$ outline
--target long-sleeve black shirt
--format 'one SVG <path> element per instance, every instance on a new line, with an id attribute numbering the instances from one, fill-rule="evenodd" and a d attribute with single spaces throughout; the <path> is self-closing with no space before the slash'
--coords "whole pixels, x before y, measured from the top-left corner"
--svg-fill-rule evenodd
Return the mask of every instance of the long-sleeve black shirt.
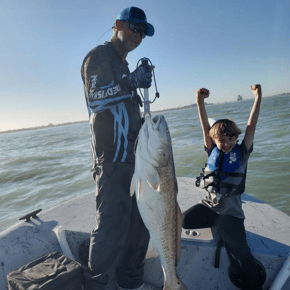
<path id="1" fill-rule="evenodd" d="M 103 45 L 98 46 L 89 52 L 85 58 L 81 70 L 82 77 L 84 84 L 84 88 L 91 130 L 91 148 L 93 163 L 93 172 L 97 165 L 106 162 L 120 162 L 135 163 L 135 158 L 133 148 L 141 126 L 141 118 L 136 89 L 131 85 L 129 77 L 130 73 L 127 61 L 123 62 L 119 54 L 114 48 L 113 43 L 107 42 Z"/>

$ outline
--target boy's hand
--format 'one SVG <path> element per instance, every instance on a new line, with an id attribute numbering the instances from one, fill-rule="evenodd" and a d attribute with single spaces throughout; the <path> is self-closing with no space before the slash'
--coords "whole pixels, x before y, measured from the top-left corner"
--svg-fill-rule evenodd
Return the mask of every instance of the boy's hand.
<path id="1" fill-rule="evenodd" d="M 254 84 L 256 85 L 252 85 L 251 88 L 252 91 L 255 96 L 260 96 L 262 95 L 261 86 L 260 84 Z"/>
<path id="2" fill-rule="evenodd" d="M 202 100 L 209 97 L 210 92 L 209 90 L 205 88 L 200 88 L 202 89 L 197 90 L 196 97 L 197 100 L 201 100 L 202 98 Z"/>

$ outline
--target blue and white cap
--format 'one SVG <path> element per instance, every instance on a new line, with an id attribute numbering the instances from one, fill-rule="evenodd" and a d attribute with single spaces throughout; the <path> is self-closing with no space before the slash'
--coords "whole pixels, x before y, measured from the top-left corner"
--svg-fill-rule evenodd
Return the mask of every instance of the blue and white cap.
<path id="1" fill-rule="evenodd" d="M 153 26 L 149 23 L 148 24 L 146 16 L 144 12 L 144 11 L 136 7 L 132 7 L 134 6 L 126 8 L 118 14 L 117 19 L 127 21 L 131 23 L 138 23 L 145 24 L 147 28 L 144 33 L 148 36 L 153 36 L 155 31 Z"/>

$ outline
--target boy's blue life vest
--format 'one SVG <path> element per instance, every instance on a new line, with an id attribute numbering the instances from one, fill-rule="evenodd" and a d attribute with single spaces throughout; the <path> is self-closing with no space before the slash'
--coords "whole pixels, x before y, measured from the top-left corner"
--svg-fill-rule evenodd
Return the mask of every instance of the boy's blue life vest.
<path id="1" fill-rule="evenodd" d="M 204 167 L 203 171 L 198 178 L 197 176 L 196 186 L 199 186 L 201 179 L 204 181 L 204 189 L 211 193 L 215 193 L 219 195 L 236 195 L 241 194 L 245 191 L 246 166 L 241 166 L 241 160 L 242 156 L 237 144 L 231 152 L 226 153 L 220 150 L 216 147 L 212 150 L 205 168 Z"/>

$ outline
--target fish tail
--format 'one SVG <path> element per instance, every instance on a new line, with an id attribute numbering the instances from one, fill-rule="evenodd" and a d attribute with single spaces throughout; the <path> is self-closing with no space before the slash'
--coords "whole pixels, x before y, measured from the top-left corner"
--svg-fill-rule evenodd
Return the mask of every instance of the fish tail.
<path id="1" fill-rule="evenodd" d="M 162 290 L 188 290 L 187 288 L 181 280 L 177 277 L 177 279 L 173 282 L 165 282 L 165 284 Z"/>

